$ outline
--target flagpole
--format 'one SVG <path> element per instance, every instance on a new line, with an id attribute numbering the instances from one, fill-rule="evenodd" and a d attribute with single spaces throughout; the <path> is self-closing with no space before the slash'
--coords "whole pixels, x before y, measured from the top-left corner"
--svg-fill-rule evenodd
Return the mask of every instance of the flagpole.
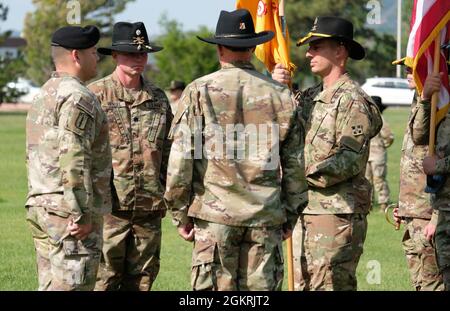
<path id="1" fill-rule="evenodd" d="M 283 36 L 286 37 L 286 33 L 285 18 L 285 7 L 284 0 L 280 0 L 279 6 L 279 10 L 280 24 L 281 22 Z"/>
<path id="2" fill-rule="evenodd" d="M 401 59 L 401 36 L 402 16 L 402 0 L 398 0 L 397 3 L 397 59 Z M 396 77 L 399 78 L 401 77 L 401 66 L 397 64 L 396 69 Z"/>
<path id="3" fill-rule="evenodd" d="M 429 147 L 428 152 L 429 156 L 433 156 L 435 153 L 435 146 L 436 124 L 436 119 L 437 105 L 439 97 L 439 92 L 435 92 L 432 94 L 431 107 L 431 117 L 430 126 L 429 143 Z M 435 39 L 434 54 L 433 73 L 435 74 L 439 73 L 440 59 L 440 34 Z"/>
<path id="4" fill-rule="evenodd" d="M 293 256 L 293 246 L 292 237 L 286 238 L 287 257 L 288 279 L 288 290 L 290 291 L 294 291 L 294 279 Z M 284 0 L 280 0 L 279 3 L 279 12 L 280 22 L 282 29 L 283 36 L 286 38 L 285 11 L 285 5 Z M 289 44 L 289 42 L 286 43 Z"/>

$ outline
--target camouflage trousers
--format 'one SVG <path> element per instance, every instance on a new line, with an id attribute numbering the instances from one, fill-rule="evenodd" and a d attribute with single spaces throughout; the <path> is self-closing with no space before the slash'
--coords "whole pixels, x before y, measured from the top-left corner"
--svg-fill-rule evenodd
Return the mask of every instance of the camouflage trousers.
<path id="1" fill-rule="evenodd" d="M 419 291 L 436 291 L 443 290 L 443 282 L 437 265 L 436 256 L 434 245 L 427 240 L 424 235 L 424 229 L 430 220 L 414 218 L 405 218 L 406 223 L 405 230 L 402 242 L 406 257 L 409 271 L 414 288 Z"/>
<path id="2" fill-rule="evenodd" d="M 160 267 L 161 233 L 161 212 L 146 212 L 118 211 L 104 216 L 104 224 L 103 235 L 104 239 L 103 252 L 96 284 L 95 290 L 104 291 L 122 290 L 123 291 L 149 291 L 159 272 Z"/>
<path id="3" fill-rule="evenodd" d="M 246 227 L 229 226 L 195 219 L 195 239 L 192 260 L 192 268 L 191 283 L 193 290 L 217 290 L 222 291 L 239 290 L 243 291 L 254 290 L 281 290 L 283 277 L 282 231 L 281 226 L 252 228 Z"/>
<path id="4" fill-rule="evenodd" d="M 70 220 L 69 215 L 64 213 L 57 215 L 50 211 L 46 211 L 46 208 L 33 206 L 28 208 L 27 213 L 27 221 L 31 229 L 35 247 L 37 263 L 39 290 L 60 290 L 64 291 L 75 290 L 79 290 L 86 291 L 94 289 L 98 267 L 101 255 L 102 241 L 102 216 L 92 217 L 92 221 L 94 230 L 87 238 L 81 241 L 69 235 L 67 231 L 67 226 Z"/>
<path id="5" fill-rule="evenodd" d="M 329 215 L 302 215 L 295 226 L 293 234 L 294 282 L 295 290 L 306 291 L 320 290 L 333 291 L 348 291 L 357 289 L 356 269 L 362 252 L 367 230 L 367 224 L 366 215 L 358 214 L 331 214 Z"/>
<path id="6" fill-rule="evenodd" d="M 437 260 L 439 268 L 442 273 L 443 279 L 445 286 L 445 291 L 450 291 L 450 211 L 446 211 L 440 210 L 439 213 L 438 220 L 435 237 L 437 253 Z"/>
<path id="7" fill-rule="evenodd" d="M 374 189 L 373 194 L 378 193 L 378 201 L 377 199 L 378 204 L 388 204 L 390 199 L 390 191 L 386 177 L 387 173 L 387 163 L 383 161 L 369 161 L 366 166 L 366 170 L 365 177 L 371 184 Z"/>

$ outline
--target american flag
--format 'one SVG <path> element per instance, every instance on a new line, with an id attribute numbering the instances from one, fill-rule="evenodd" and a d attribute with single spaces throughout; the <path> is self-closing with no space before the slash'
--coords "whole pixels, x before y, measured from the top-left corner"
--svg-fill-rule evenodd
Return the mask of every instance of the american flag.
<path id="1" fill-rule="evenodd" d="M 414 0 L 411 22 L 411 28 L 408 43 L 405 63 L 409 66 L 413 68 L 413 75 L 419 95 L 422 93 L 424 83 L 428 74 L 433 72 L 434 54 L 434 40 L 438 38 L 440 47 L 449 43 L 450 33 L 450 0 Z M 439 72 L 443 72 L 444 74 L 437 107 L 436 125 L 445 117 L 450 103 L 450 89 L 448 75 L 447 63 L 446 65 L 448 49 L 441 49 L 440 54 Z"/>

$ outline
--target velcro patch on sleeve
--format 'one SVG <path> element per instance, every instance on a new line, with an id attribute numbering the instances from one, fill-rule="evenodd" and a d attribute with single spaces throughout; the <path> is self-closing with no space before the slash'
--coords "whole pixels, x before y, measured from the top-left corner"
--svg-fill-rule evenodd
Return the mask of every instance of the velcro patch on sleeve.
<path id="1" fill-rule="evenodd" d="M 87 114 L 92 118 L 94 118 L 95 110 L 95 106 L 93 101 L 89 101 L 80 96 L 76 96 L 74 99 L 75 105 L 76 103 L 77 108 L 83 111 Z"/>
<path id="2" fill-rule="evenodd" d="M 349 136 L 343 136 L 340 141 L 340 143 L 343 147 L 344 146 L 349 149 L 359 153 L 361 151 L 363 144 L 364 143 L 359 140 Z"/>
<path id="3" fill-rule="evenodd" d="M 65 128 L 70 131 L 78 135 L 83 136 L 85 132 L 89 127 L 93 120 L 94 116 L 94 110 L 95 108 L 93 104 L 86 101 L 82 98 L 75 98 L 75 107 L 72 109 L 71 114 L 68 118 L 67 124 Z"/>

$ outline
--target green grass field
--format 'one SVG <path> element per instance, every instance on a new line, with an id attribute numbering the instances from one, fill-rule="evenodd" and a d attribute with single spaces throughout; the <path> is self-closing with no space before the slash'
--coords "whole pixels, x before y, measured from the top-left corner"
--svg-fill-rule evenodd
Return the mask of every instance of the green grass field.
<path id="1" fill-rule="evenodd" d="M 3 113 L 0 117 L 0 257 L 0 290 L 33 290 L 37 288 L 37 283 L 34 250 L 30 232 L 25 221 L 25 210 L 24 205 L 27 188 L 25 161 L 25 114 Z M 402 231 L 397 232 L 384 220 L 384 216 L 376 210 L 369 217 L 369 228 L 363 254 L 358 269 L 358 289 L 363 290 L 412 290 L 401 245 Z M 161 259 L 161 269 L 153 290 L 190 290 L 190 262 L 192 245 L 178 238 L 175 228 L 170 224 L 170 218 L 166 217 L 163 224 L 163 239 Z M 391 200 L 396 201 L 398 194 L 398 179 L 401 144 L 408 114 L 408 108 L 390 108 L 385 111 L 384 115 L 395 134 L 395 142 L 389 149 L 388 177 L 391 190 Z M 370 277 L 373 272 L 373 263 L 381 269 L 380 284 L 370 284 Z M 285 290 L 288 282 L 284 282 Z"/>

